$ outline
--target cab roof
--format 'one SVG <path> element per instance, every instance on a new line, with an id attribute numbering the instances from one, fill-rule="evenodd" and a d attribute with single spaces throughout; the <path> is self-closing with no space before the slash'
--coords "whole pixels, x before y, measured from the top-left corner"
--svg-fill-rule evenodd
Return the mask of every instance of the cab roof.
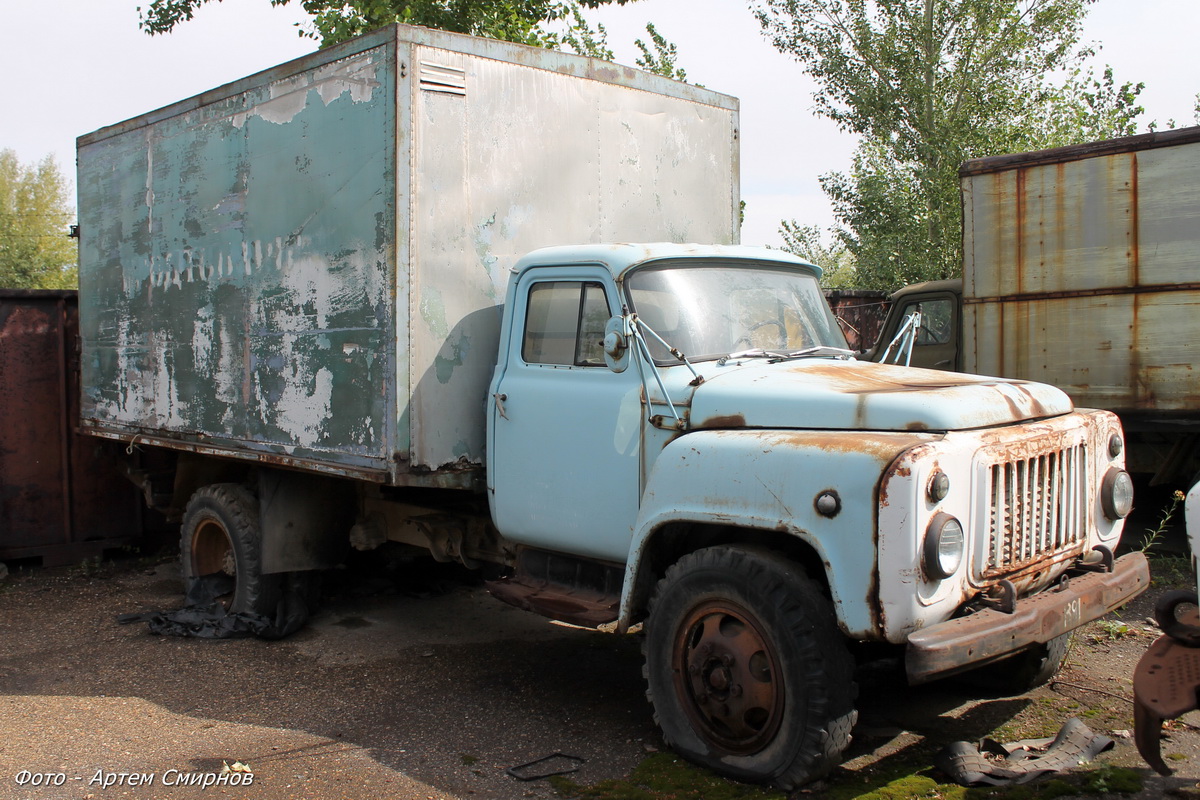
<path id="1" fill-rule="evenodd" d="M 821 268 L 784 250 L 740 245 L 711 245 L 664 243 L 611 243 L 546 247 L 533 251 L 519 259 L 512 269 L 515 274 L 533 267 L 578 264 L 601 265 L 609 270 L 615 280 L 619 280 L 627 271 L 651 261 L 724 258 L 768 262 L 789 266 L 800 266 L 812 271 L 819 277 L 822 272 Z"/>

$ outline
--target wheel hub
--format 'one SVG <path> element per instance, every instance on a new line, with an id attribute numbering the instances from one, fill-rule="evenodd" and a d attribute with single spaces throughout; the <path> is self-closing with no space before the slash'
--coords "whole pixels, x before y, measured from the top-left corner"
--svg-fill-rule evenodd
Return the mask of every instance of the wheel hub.
<path id="1" fill-rule="evenodd" d="M 236 556 L 230 536 L 223 526 L 215 518 L 202 521 L 196 528 L 191 541 L 191 574 L 197 578 L 220 572 L 237 579 Z M 231 606 L 232 594 L 219 598 L 226 607 Z"/>
<path id="2" fill-rule="evenodd" d="M 781 723 L 784 701 L 783 677 L 773 645 L 754 616 L 744 609 L 728 602 L 710 602 L 695 608 L 680 627 L 675 647 L 675 686 L 683 706 L 697 729 L 712 744 L 731 754 L 743 755 L 757 752 L 772 740 Z"/>

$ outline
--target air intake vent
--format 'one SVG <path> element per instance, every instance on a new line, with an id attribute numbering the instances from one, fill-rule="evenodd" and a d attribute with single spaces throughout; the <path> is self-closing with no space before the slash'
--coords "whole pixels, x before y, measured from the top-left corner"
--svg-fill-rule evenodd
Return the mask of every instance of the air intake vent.
<path id="1" fill-rule="evenodd" d="M 466 78 L 464 69 L 437 63 L 421 61 L 419 85 L 422 90 L 426 91 L 452 94 L 462 96 L 466 96 Z"/>

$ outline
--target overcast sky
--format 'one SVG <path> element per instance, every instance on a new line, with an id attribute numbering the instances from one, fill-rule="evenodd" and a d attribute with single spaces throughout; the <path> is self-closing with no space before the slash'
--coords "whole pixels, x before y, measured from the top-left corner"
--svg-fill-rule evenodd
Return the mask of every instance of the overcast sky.
<path id="1" fill-rule="evenodd" d="M 266 0 L 228 0 L 212 3 L 170 35 L 149 38 L 138 30 L 137 0 L 0 0 L 0 16 L 6 35 L 0 54 L 0 73 L 6 77 L 0 95 L 0 149 L 11 148 L 26 163 L 52 153 L 66 172 L 73 172 L 74 138 L 315 50 L 314 41 L 300 38 L 292 24 L 305 18 L 297 0 L 283 9 L 272 8 Z M 847 169 L 854 141 L 811 112 L 813 86 L 796 63 L 776 52 L 763 37 L 745 3 L 732 0 L 641 0 L 591 15 L 605 24 L 618 61 L 632 65 L 637 52 L 632 43 L 648 21 L 679 48 L 679 62 L 691 81 L 741 99 L 742 194 L 748 205 L 742 239 L 745 244 L 777 244 L 779 220 L 787 218 L 827 227 L 833 218 L 817 179 L 824 172 Z M 1200 0 L 1098 0 L 1090 12 L 1084 39 L 1103 45 L 1097 64 L 1112 63 L 1118 80 L 1144 81 L 1147 118 L 1193 125 L 1193 103 L 1200 86 L 1200 63 L 1195 56 L 1195 37 L 1200 28 Z"/>

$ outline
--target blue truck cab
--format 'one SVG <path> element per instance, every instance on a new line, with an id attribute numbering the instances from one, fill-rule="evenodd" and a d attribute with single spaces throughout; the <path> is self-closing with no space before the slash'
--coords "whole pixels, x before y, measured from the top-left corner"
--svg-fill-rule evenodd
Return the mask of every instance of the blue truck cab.
<path id="1" fill-rule="evenodd" d="M 498 356 L 488 398 L 487 494 L 495 528 L 514 553 L 514 574 L 489 586 L 499 598 L 546 615 L 590 626 L 613 622 L 622 632 L 643 623 L 650 694 L 666 739 L 682 754 L 732 776 L 793 786 L 826 773 L 847 746 L 855 717 L 850 642 L 883 642 L 904 649 L 910 681 L 920 682 L 1001 661 L 1020 689 L 1050 679 L 1061 662 L 1068 632 L 1128 600 L 1148 584 L 1142 554 L 1113 558 L 1126 512 L 1119 423 L 1108 412 L 1075 410 L 1063 392 L 1045 385 L 855 361 L 820 291 L 818 267 L 780 251 L 736 246 L 614 244 L 541 249 L 515 265 L 504 307 Z"/>

